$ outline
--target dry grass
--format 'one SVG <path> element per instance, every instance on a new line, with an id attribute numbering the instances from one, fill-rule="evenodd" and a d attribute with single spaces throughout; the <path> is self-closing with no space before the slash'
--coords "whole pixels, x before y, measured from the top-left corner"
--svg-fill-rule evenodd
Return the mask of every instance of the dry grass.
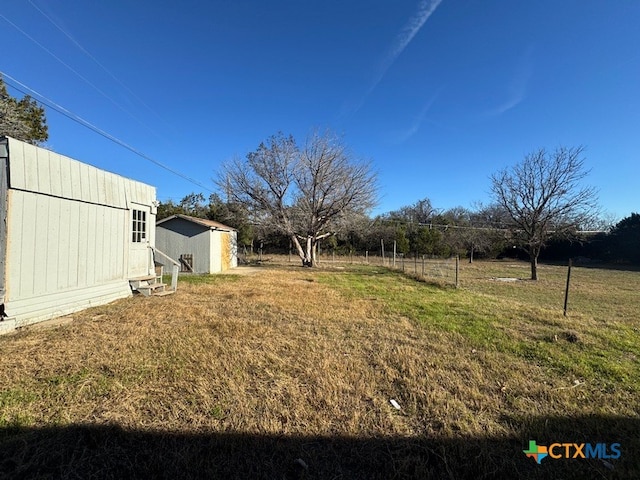
<path id="1" fill-rule="evenodd" d="M 3 363 L 0 373 L 0 449 L 8 454 L 0 463 L 0 476 L 70 478 L 82 477 L 297 478 L 524 478 L 583 477 L 590 474 L 621 477 L 639 472 L 632 450 L 638 447 L 638 378 L 622 383 L 599 378 L 598 370 L 573 369 L 564 355 L 569 349 L 590 360 L 600 348 L 603 355 L 628 356 L 619 366 L 622 377 L 638 373 L 636 351 L 598 338 L 598 320 L 584 313 L 572 327 L 581 340 L 576 345 L 547 336 L 566 330 L 561 314 L 486 289 L 478 278 L 478 291 L 435 288 L 380 268 L 361 266 L 313 271 L 284 265 L 250 276 L 193 277 L 182 282 L 177 295 L 161 298 L 135 297 L 76 314 L 73 323 L 56 329 L 27 331 L 0 339 Z M 599 461 L 556 461 L 538 466 L 521 453 L 529 441 L 621 442 L 624 455 L 611 472 Z M 623 318 L 633 336 L 625 340 L 638 343 L 638 322 Z M 543 345 L 530 351 L 523 347 L 531 343 Z M 389 402 L 393 398 L 402 406 L 398 411 Z"/>
<path id="2" fill-rule="evenodd" d="M 556 311 L 563 308 L 567 271 L 567 265 L 539 265 L 540 279 L 536 282 L 529 282 L 530 270 L 529 263 L 510 260 L 497 261 L 477 262 L 473 264 L 461 262 L 461 281 L 463 286 L 471 290 Z M 589 266 L 573 266 L 571 276 L 568 311 L 570 316 L 588 315 L 596 319 L 616 321 L 632 321 L 638 318 L 640 299 L 638 292 L 640 280 L 640 272 L 635 270 L 596 268 Z M 495 281 L 495 277 L 510 277 L 520 279 L 514 284 Z"/>

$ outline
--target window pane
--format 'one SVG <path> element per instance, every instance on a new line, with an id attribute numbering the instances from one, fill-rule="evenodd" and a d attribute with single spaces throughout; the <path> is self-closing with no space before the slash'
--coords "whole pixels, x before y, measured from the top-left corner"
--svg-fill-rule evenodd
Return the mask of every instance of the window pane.
<path id="1" fill-rule="evenodd" d="M 138 210 L 132 210 L 132 242 L 141 242 L 144 237 L 143 233 L 145 229 L 145 223 L 144 218 L 146 217 L 145 212 Z"/>

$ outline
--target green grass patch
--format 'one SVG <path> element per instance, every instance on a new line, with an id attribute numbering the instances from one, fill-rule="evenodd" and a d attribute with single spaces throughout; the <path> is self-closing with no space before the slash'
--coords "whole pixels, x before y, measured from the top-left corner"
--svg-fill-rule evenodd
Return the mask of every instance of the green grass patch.
<path id="1" fill-rule="evenodd" d="M 340 273 L 318 273 L 319 281 L 338 289 L 348 298 L 374 299 L 383 305 L 382 313 L 390 317 L 401 316 L 419 323 L 426 329 L 459 335 L 473 349 L 492 350 L 512 356 L 512 360 L 529 362 L 549 370 L 557 375 L 596 382 L 607 389 L 622 384 L 629 389 L 640 393 L 640 336 L 636 322 L 612 322 L 604 323 L 587 314 L 568 318 L 563 317 L 561 311 L 545 308 L 545 302 L 539 301 L 544 294 L 544 285 L 527 281 L 527 285 L 501 284 L 497 293 L 487 288 L 466 288 L 457 290 L 435 286 L 416 281 L 398 272 L 378 267 L 359 266 Z M 505 295 L 503 289 L 510 287 L 510 295 Z M 593 303 L 604 301 L 599 295 Z M 598 309 L 607 309 L 607 305 L 598 305 Z"/>
<path id="2" fill-rule="evenodd" d="M 2 409 L 19 406 L 35 401 L 37 399 L 36 395 L 28 391 L 21 388 L 12 388 L 4 391 L 0 391 L 0 410 Z"/>

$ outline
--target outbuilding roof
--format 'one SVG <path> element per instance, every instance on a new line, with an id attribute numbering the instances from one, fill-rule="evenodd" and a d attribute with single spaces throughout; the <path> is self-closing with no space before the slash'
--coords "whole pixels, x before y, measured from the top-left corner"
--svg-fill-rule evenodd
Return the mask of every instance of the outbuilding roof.
<path id="1" fill-rule="evenodd" d="M 174 219 L 181 219 L 209 228 L 213 230 L 230 231 L 236 231 L 236 229 L 215 221 L 190 216 L 181 214 L 176 214 L 158 221 L 157 220 L 156 225 L 160 225 L 163 223 L 170 221 Z"/>

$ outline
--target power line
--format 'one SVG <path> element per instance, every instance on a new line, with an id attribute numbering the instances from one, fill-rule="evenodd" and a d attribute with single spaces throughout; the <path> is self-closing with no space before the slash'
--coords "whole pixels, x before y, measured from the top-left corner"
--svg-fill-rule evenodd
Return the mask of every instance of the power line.
<path id="1" fill-rule="evenodd" d="M 483 226 L 466 225 L 444 224 L 429 222 L 418 222 L 410 220 L 402 219 L 378 218 L 374 221 L 380 223 L 394 226 L 427 227 L 430 229 L 459 229 L 478 230 L 501 231 L 506 231 L 510 229 L 503 223 L 499 222 L 487 222 L 487 225 L 493 224 L 495 226 Z"/>
<path id="2" fill-rule="evenodd" d="M 39 103 L 48 107 L 54 110 L 75 122 L 87 128 L 109 140 L 123 147 L 142 158 L 167 171 L 209 192 L 213 193 L 215 192 L 196 180 L 156 160 L 116 137 L 103 130 L 77 115 L 43 95 L 24 84 L 6 73 L 0 70 L 0 75 L 10 80 L 7 84 L 26 95 L 33 95 Z"/>
<path id="3" fill-rule="evenodd" d="M 106 93 L 86 78 L 46 47 L 39 42 L 16 24 L 10 20 L 0 12 L 0 17 L 43 50 L 95 90 L 101 95 L 115 105 L 119 109 L 135 120 L 152 133 L 159 138 L 163 138 L 159 134 L 145 124 L 134 115 L 122 106 Z"/>
<path id="4" fill-rule="evenodd" d="M 437 229 L 445 231 L 449 229 L 456 230 L 473 230 L 480 231 L 503 232 L 509 232 L 513 231 L 513 227 L 501 222 L 488 222 L 483 226 L 471 225 L 473 224 L 465 225 L 447 224 L 427 222 L 418 222 L 400 219 L 388 219 L 376 218 L 373 223 L 387 224 L 393 226 L 415 227 L 420 228 Z M 592 235 L 593 234 L 606 233 L 606 231 L 600 230 L 575 230 L 576 234 Z M 555 233 L 555 230 L 551 230 L 547 233 Z"/>
<path id="5" fill-rule="evenodd" d="M 68 32 L 31 0 L 28 0 L 31 5 L 45 18 L 53 25 L 79 49 L 84 54 L 88 57 L 106 73 L 116 82 L 152 113 L 157 117 L 164 122 L 164 119 L 148 105 L 126 85 L 117 77 L 91 53 L 84 47 Z M 35 40 L 24 32 L 22 33 L 42 48 L 68 68 L 71 68 L 63 62 Z M 109 99 L 122 109 L 112 98 Z M 159 137 L 161 137 L 148 127 L 147 128 Z M 77 74 L 72 68 L 71 70 Z M 132 117 L 139 121 L 138 119 L 132 116 Z"/>

